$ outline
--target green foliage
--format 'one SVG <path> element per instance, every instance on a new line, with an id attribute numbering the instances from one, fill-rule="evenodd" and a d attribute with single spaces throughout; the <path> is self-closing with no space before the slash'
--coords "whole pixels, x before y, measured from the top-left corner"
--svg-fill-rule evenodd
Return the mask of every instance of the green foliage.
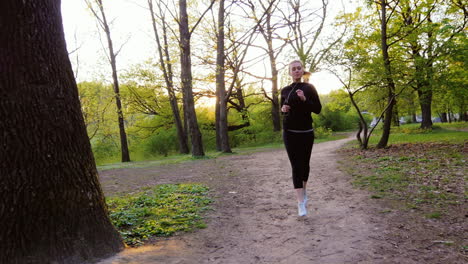
<path id="1" fill-rule="evenodd" d="M 314 129 L 314 135 L 316 139 L 321 139 L 326 138 L 330 136 L 331 136 L 333 131 L 329 128 L 321 127 L 319 127 Z"/>
<path id="2" fill-rule="evenodd" d="M 319 128 L 321 127 L 335 131 L 357 130 L 359 122 L 359 117 L 355 109 L 352 105 L 348 94 L 343 90 L 336 90 L 338 91 L 333 91 L 328 95 L 321 95 L 323 105 L 321 113 L 318 115 L 314 115 L 314 122 L 316 127 Z M 372 120 L 371 116 L 367 114 L 363 114 L 365 118 L 368 123 Z"/>
<path id="3" fill-rule="evenodd" d="M 195 228 L 205 228 L 201 214 L 208 209 L 212 200 L 207 197 L 208 189 L 206 186 L 198 184 L 166 184 L 164 185 L 159 185 L 143 192 L 125 196 L 108 198 L 107 202 L 109 209 L 112 222 L 122 236 L 126 244 L 132 246 L 137 246 L 142 244 L 152 236 L 169 236 L 179 231 L 189 231 Z"/>
<path id="4" fill-rule="evenodd" d="M 116 162 L 120 160 L 120 150 L 119 139 L 112 135 L 110 136 L 105 136 L 99 135 L 92 139 L 91 144 L 92 142 L 92 148 L 95 160 L 97 164 Z"/>
<path id="5" fill-rule="evenodd" d="M 353 130 L 358 128 L 359 121 L 359 117 L 354 109 L 349 110 L 348 112 L 344 112 L 339 110 L 331 110 L 326 104 L 322 110 L 322 111 L 314 120 L 316 124 L 316 127 L 323 127 L 329 129 L 333 131 L 342 131 L 349 130 L 353 129 Z M 371 119 L 369 116 L 368 121 Z"/>
<path id="6" fill-rule="evenodd" d="M 176 133 L 175 128 L 172 128 L 168 130 L 160 130 L 156 133 L 150 136 L 148 139 L 144 140 L 142 144 L 144 148 L 144 152 L 147 156 L 162 155 L 167 157 L 169 153 L 173 153 L 177 151 L 178 142 L 177 141 L 177 137 Z"/>

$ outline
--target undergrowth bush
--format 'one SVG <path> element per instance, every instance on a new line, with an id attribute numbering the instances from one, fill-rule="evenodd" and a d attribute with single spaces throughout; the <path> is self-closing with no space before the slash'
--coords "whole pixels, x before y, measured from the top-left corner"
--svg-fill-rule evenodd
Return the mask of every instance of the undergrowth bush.
<path id="1" fill-rule="evenodd" d="M 177 134 L 174 128 L 167 130 L 160 130 L 149 138 L 143 142 L 144 148 L 145 153 L 151 155 L 159 155 L 168 156 L 168 154 L 177 150 L 178 146 Z"/>
<path id="2" fill-rule="evenodd" d="M 319 127 L 314 129 L 314 134 L 315 138 L 320 139 L 328 137 L 332 134 L 333 131 L 329 128 L 321 127 Z"/>
<path id="3" fill-rule="evenodd" d="M 119 158 L 120 152 L 120 146 L 112 136 L 104 136 L 100 137 L 95 137 L 91 142 L 93 154 L 97 164 L 114 161 Z"/>

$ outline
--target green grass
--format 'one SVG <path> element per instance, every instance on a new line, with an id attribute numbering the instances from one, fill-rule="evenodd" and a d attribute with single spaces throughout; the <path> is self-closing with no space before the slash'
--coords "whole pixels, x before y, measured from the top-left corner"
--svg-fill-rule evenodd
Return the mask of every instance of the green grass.
<path id="1" fill-rule="evenodd" d="M 196 228 L 205 228 L 206 224 L 203 222 L 202 213 L 210 208 L 209 205 L 212 201 L 208 196 L 208 187 L 198 184 L 167 184 L 160 185 L 139 193 L 124 196 L 107 198 L 107 202 L 112 222 L 119 232 L 127 245 L 136 246 L 143 244 L 146 240 L 153 236 L 168 236 L 180 231 L 190 231 Z"/>
<path id="2" fill-rule="evenodd" d="M 449 215 L 445 211 L 452 207 L 456 208 L 466 202 L 468 192 L 466 184 L 468 177 L 466 173 L 467 168 L 466 164 L 467 154 L 464 146 L 468 141 L 468 132 L 445 129 L 448 127 L 465 128 L 467 123 L 444 125 L 444 129 L 437 126 L 430 130 L 419 130 L 419 124 L 404 125 L 398 128 L 392 128 L 388 149 L 375 149 L 372 144 L 370 149 L 365 151 L 359 150 L 355 141 L 353 148 L 346 147 L 342 151 L 346 153 L 343 169 L 352 175 L 354 179 L 354 185 L 366 188 L 372 192 L 371 197 L 375 199 L 381 198 L 402 201 L 406 208 L 419 209 L 423 207 L 427 210 L 425 217 L 437 219 Z M 376 143 L 379 137 L 375 137 L 371 142 Z"/>
<path id="3" fill-rule="evenodd" d="M 468 139 L 468 132 L 452 130 L 446 128 L 449 126 L 444 126 L 444 128 L 437 126 L 430 130 L 423 130 L 414 124 L 407 125 L 403 125 L 397 128 L 392 128 L 388 144 L 409 143 L 439 142 L 450 143 L 462 143 Z M 381 135 L 381 131 L 375 131 L 369 141 L 370 146 L 375 146 L 380 139 Z"/>
<path id="4" fill-rule="evenodd" d="M 101 171 L 113 169 L 130 168 L 139 168 L 163 165 L 171 164 L 175 164 L 185 162 L 189 162 L 201 159 L 199 158 L 195 158 L 190 155 L 175 154 L 165 157 L 161 156 L 153 158 L 149 160 L 138 160 L 138 156 L 136 161 L 126 162 L 118 162 L 113 159 L 115 163 L 104 164 L 98 163 L 97 168 Z M 282 142 L 275 142 L 266 144 L 251 146 L 247 146 L 232 148 L 233 154 L 248 154 L 258 152 L 266 151 L 274 149 L 282 148 L 284 147 Z M 341 133 L 331 135 L 325 138 L 315 139 L 315 144 L 330 141 L 342 139 L 347 137 L 347 135 Z M 207 151 L 202 159 L 207 159 L 216 158 L 220 156 L 231 155 L 231 154 L 222 153 L 217 151 Z"/>
<path id="5" fill-rule="evenodd" d="M 468 127 L 468 122 L 453 122 L 451 123 L 436 123 L 432 126 L 437 127 L 443 128 L 458 129 L 467 129 Z"/>

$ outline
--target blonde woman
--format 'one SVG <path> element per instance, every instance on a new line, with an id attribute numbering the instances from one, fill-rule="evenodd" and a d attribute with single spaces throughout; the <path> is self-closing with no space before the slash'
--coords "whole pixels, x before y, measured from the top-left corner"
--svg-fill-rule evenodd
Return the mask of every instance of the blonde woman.
<path id="1" fill-rule="evenodd" d="M 315 87 L 311 84 L 301 81 L 305 73 L 302 63 L 298 60 L 294 60 L 289 65 L 289 73 L 292 78 L 292 83 L 281 90 L 281 110 L 283 114 L 283 138 L 285 146 L 292 168 L 292 178 L 298 204 L 298 216 L 305 216 L 307 213 L 307 200 L 306 187 L 309 175 L 310 167 L 309 165 L 314 138 L 314 132 L 312 124 L 313 121 L 311 115 L 312 112 L 319 114 L 322 107 Z"/>

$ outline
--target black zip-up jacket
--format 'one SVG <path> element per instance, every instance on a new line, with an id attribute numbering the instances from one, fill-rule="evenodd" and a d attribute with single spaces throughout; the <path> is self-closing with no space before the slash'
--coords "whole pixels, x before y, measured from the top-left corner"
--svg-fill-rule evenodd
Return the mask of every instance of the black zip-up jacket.
<path id="1" fill-rule="evenodd" d="M 281 91 L 281 107 L 285 104 L 289 105 L 290 109 L 288 113 L 283 113 L 283 130 L 309 130 L 313 128 L 312 125 L 313 120 L 311 114 L 313 112 L 319 114 L 322 108 L 318 94 L 315 88 L 312 84 L 306 83 L 292 83 L 291 85 L 284 87 Z M 306 98 L 303 102 L 296 93 L 297 88 L 303 91 Z"/>

